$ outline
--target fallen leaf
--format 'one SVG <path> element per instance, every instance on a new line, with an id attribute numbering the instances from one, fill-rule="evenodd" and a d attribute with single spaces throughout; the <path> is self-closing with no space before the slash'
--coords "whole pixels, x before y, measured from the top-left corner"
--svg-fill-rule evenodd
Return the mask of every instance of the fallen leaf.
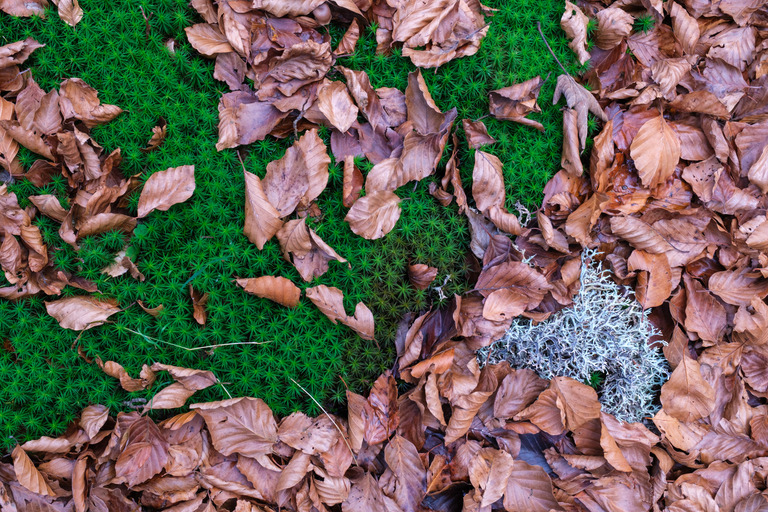
<path id="1" fill-rule="evenodd" d="M 342 82 L 325 80 L 321 85 L 318 91 L 317 104 L 318 108 L 333 126 L 342 133 L 346 133 L 357 119 L 358 109 L 350 96 L 346 86 Z"/>
<path id="2" fill-rule="evenodd" d="M 612 49 L 621 43 L 623 39 L 629 35 L 632 30 L 634 19 L 630 14 L 618 7 L 609 7 L 596 13 L 597 24 L 597 28 L 595 36 L 595 44 L 600 48 L 604 50 L 608 50 Z"/>
<path id="3" fill-rule="evenodd" d="M 62 81 L 59 91 L 59 103 L 64 120 L 73 118 L 81 121 L 89 128 L 109 122 L 124 111 L 115 105 L 103 105 L 98 98 L 98 92 L 79 78 L 73 78 Z"/>
<path id="4" fill-rule="evenodd" d="M 502 168 L 502 164 L 499 158 L 483 151 L 479 150 L 475 152 L 475 161 L 473 171 L 472 193 L 478 209 L 482 212 L 487 212 L 491 207 L 496 206 L 503 207 L 506 197 Z"/>
<path id="5" fill-rule="evenodd" d="M 560 25 L 570 40 L 569 46 L 576 54 L 580 64 L 584 64 L 590 59 L 590 55 L 586 48 L 587 42 L 587 26 L 590 19 L 576 5 L 566 0 L 564 12 L 560 20 Z"/>
<path id="6" fill-rule="evenodd" d="M 343 292 L 337 288 L 320 285 L 305 290 L 307 298 L 315 304 L 334 324 L 338 321 L 347 326 L 359 334 L 361 338 L 368 340 L 374 340 L 374 319 L 370 310 L 360 301 L 356 306 L 354 316 L 347 316 L 343 303 Z"/>
<path id="7" fill-rule="evenodd" d="M 67 212 L 61 205 L 58 199 L 54 196 L 46 193 L 45 195 L 29 196 L 29 200 L 35 205 L 42 214 L 61 223 L 66 216 Z"/>
<path id="8" fill-rule="evenodd" d="M 199 325 L 205 325 L 207 321 L 207 313 L 206 308 L 209 296 L 207 292 L 203 294 L 193 288 L 190 283 L 189 288 L 190 296 L 192 300 L 193 310 L 193 317 Z"/>
<path id="9" fill-rule="evenodd" d="M 529 80 L 501 89 L 489 92 L 489 108 L 490 114 L 498 119 L 508 120 L 533 127 L 544 132 L 543 124 L 525 117 L 531 113 L 540 113 L 541 110 L 537 103 L 538 94 L 543 83 L 542 77 L 538 76 Z"/>
<path id="10" fill-rule="evenodd" d="M 185 201 L 191 197 L 195 190 L 194 165 L 186 165 L 179 167 L 171 168 L 151 175 L 145 184 L 140 196 L 138 206 L 138 217 L 143 218 L 154 210 L 167 211 L 171 206 Z"/>
<path id="11" fill-rule="evenodd" d="M 30 491 L 39 494 L 46 496 L 56 496 L 56 495 L 44 477 L 36 467 L 23 449 L 17 445 L 12 452 L 13 466 L 14 473 L 19 484 Z"/>
<path id="12" fill-rule="evenodd" d="M 401 213 L 400 198 L 390 191 L 376 191 L 357 200 L 346 215 L 345 221 L 349 223 L 351 230 L 356 234 L 369 240 L 373 240 L 383 237 L 393 229 Z"/>
<path id="13" fill-rule="evenodd" d="M 189 408 L 198 412 L 204 419 L 209 430 L 214 447 L 225 456 L 236 453 L 255 458 L 271 453 L 272 447 L 277 441 L 277 426 L 272 412 L 266 404 L 259 399 L 244 397 L 215 402 L 193 404 Z"/>
<path id="14" fill-rule="evenodd" d="M 119 380 L 122 388 L 129 392 L 133 392 L 146 389 L 154 383 L 156 376 L 149 366 L 143 365 L 139 378 L 131 378 L 122 365 L 113 361 L 102 362 L 100 358 L 96 358 L 96 363 L 104 373 Z"/>
<path id="15" fill-rule="evenodd" d="M 522 460 L 515 460 L 507 484 L 504 494 L 504 507 L 508 510 L 517 510 L 531 512 L 549 512 L 553 510 L 562 510 L 556 499 L 554 498 L 551 481 L 545 472 L 541 467 L 530 465 Z"/>
<path id="16" fill-rule="evenodd" d="M 313 230 L 308 228 L 306 224 L 306 218 L 296 219 L 286 222 L 277 234 L 284 256 L 287 260 L 292 261 L 302 278 L 307 282 L 324 274 L 329 268 L 329 262 L 334 260 L 345 264 L 347 260 L 343 258 L 317 235 Z"/>
<path id="17" fill-rule="evenodd" d="M 334 52 L 335 56 L 351 55 L 353 54 L 360 35 L 360 28 L 357 19 L 354 19 L 347 29 Z"/>
<path id="18" fill-rule="evenodd" d="M 702 376 L 699 363 L 685 354 L 667 382 L 661 388 L 661 403 L 665 412 L 683 422 L 688 423 L 709 415 L 714 405 L 715 392 Z"/>
<path id="19" fill-rule="evenodd" d="M 487 128 L 483 122 L 479 120 L 475 121 L 468 119 L 462 119 L 462 126 L 465 132 L 468 144 L 471 149 L 477 149 L 482 146 L 496 143 L 496 140 L 488 134 Z"/>
<path id="20" fill-rule="evenodd" d="M 236 279 L 237 284 L 247 292 L 276 302 L 287 307 L 293 308 L 297 306 L 300 298 L 300 290 L 289 280 L 283 277 L 277 276 L 263 276 L 258 278 Z"/>
<path id="21" fill-rule="evenodd" d="M 57 5 L 59 17 L 66 23 L 72 27 L 74 27 L 82 20 L 84 13 L 77 0 L 58 0 L 54 2 Z"/>
<path id="22" fill-rule="evenodd" d="M 103 324 L 111 316 L 121 311 L 114 299 L 102 301 L 92 297 L 76 296 L 45 303 L 48 314 L 55 318 L 62 328 L 80 331 L 89 329 Z"/>
<path id="23" fill-rule="evenodd" d="M 206 23 L 201 23 L 185 28 L 185 32 L 190 43 L 197 51 L 206 56 L 213 56 L 219 54 L 226 54 L 234 51 L 226 36 L 220 32 L 217 26 Z"/>
<path id="24" fill-rule="evenodd" d="M 408 277 L 410 282 L 416 289 L 425 290 L 429 287 L 436 277 L 439 269 L 423 264 L 408 265 Z"/>
<path id="25" fill-rule="evenodd" d="M 122 441 L 123 447 L 115 463 L 115 483 L 125 483 L 132 487 L 149 480 L 163 469 L 168 459 L 168 443 L 164 438 L 160 430 L 150 418 L 145 416 L 134 421 L 125 433 Z"/>
<path id="26" fill-rule="evenodd" d="M 277 233 L 283 225 L 278 211 L 270 202 L 263 190 L 262 182 L 257 175 L 244 171 L 245 183 L 245 216 L 244 233 L 249 240 L 256 245 L 259 250 L 263 249 L 265 243 Z"/>
<path id="27" fill-rule="evenodd" d="M 151 152 L 156 150 L 160 148 L 163 144 L 166 138 L 167 134 L 167 123 L 162 117 L 159 122 L 156 126 L 152 128 L 152 135 L 146 147 L 142 149 L 142 152 Z"/>
<path id="28" fill-rule="evenodd" d="M 698 334 L 704 340 L 711 343 L 716 343 L 721 340 L 727 326 L 726 310 L 709 291 L 702 286 L 698 280 L 692 278 L 685 274 L 684 279 L 687 301 L 685 309 L 685 326 L 688 331 Z"/>
<path id="29" fill-rule="evenodd" d="M 577 114 L 578 128 L 581 149 L 585 148 L 587 133 L 588 133 L 587 122 L 587 113 L 590 112 L 601 120 L 607 122 L 608 118 L 593 95 L 582 86 L 577 83 L 571 76 L 565 74 L 558 76 L 552 104 L 557 104 L 561 96 L 565 96 L 568 107 L 575 110 Z"/>
<path id="30" fill-rule="evenodd" d="M 281 218 L 291 214 L 300 204 L 305 206 L 318 197 L 326 187 L 329 178 L 328 167 L 330 160 L 326 152 L 326 148 L 316 129 L 307 132 L 292 145 L 281 159 L 268 163 L 265 177 L 261 184 L 267 199 L 278 212 Z"/>
<path id="31" fill-rule="evenodd" d="M 396 435 L 387 445 L 384 451 L 385 460 L 393 474 L 396 481 L 394 485 L 394 498 L 396 502 L 404 512 L 411 512 L 416 511 L 426 492 L 426 471 L 423 466 L 416 447 L 403 437 Z"/>
<path id="32" fill-rule="evenodd" d="M 343 205 L 348 208 L 352 207 L 359 197 L 363 186 L 364 180 L 362 173 L 357 167 L 354 162 L 354 157 L 350 155 L 344 159 L 343 178 Z"/>
<path id="33" fill-rule="evenodd" d="M 106 422 L 109 416 L 109 409 L 102 405 L 88 405 L 80 414 L 79 426 L 83 429 L 90 439 L 94 439 Z"/>

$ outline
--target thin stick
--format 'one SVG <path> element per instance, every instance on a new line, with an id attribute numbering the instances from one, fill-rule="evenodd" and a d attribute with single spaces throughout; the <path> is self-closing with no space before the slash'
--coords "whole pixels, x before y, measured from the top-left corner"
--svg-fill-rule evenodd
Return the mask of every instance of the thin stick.
<path id="1" fill-rule="evenodd" d="M 195 351 L 209 349 L 213 349 L 222 347 L 244 345 L 261 345 L 270 343 L 273 341 L 259 342 L 255 342 L 251 341 L 247 342 L 235 342 L 191 348 L 182 346 L 174 343 L 154 338 L 140 332 L 124 327 L 125 330 L 143 337 L 148 341 L 155 343 L 160 343 L 168 345 L 188 351 Z"/>
<path id="2" fill-rule="evenodd" d="M 350 445 L 346 437 L 342 431 L 339 426 L 327 411 L 323 407 L 304 387 L 291 377 L 288 378 L 304 392 L 304 393 L 308 395 L 311 399 L 323 412 L 330 420 L 334 425 L 339 432 L 341 436 L 349 450 L 356 464 L 357 464 L 357 460 L 355 454 Z"/>
<path id="3" fill-rule="evenodd" d="M 541 23 L 537 21 L 537 27 L 541 37 L 545 44 L 547 48 L 559 66 L 564 72 L 565 74 L 570 75 L 563 65 L 559 60 L 553 51 L 544 35 L 541 27 Z"/>

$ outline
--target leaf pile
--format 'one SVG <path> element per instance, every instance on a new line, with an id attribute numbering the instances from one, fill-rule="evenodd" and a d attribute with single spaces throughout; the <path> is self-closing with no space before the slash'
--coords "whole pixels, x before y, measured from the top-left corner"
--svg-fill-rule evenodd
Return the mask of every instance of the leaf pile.
<path id="1" fill-rule="evenodd" d="M 139 198 L 137 216 L 130 215 L 127 197 L 141 185 L 137 175 L 126 179 L 120 171 L 121 153 L 119 147 L 107 155 L 89 133 L 93 127 L 109 122 L 123 112 L 119 107 L 100 103 L 97 91 L 78 78 L 65 79 L 58 90 L 43 91 L 28 72 L 21 72 L 19 67 L 40 44 L 31 38 L 0 47 L 0 94 L 0 166 L 9 173 L 9 180 L 22 177 L 40 188 L 50 183 L 54 176 L 61 175 L 66 179 L 68 192 L 66 209 L 55 195 L 46 194 L 28 197 L 33 206 L 21 209 L 15 194 L 8 192 L 6 184 L 0 187 L 0 266 L 11 286 L 0 289 L 0 297 L 13 300 L 41 293 L 51 296 L 59 295 L 67 284 L 92 293 L 98 291 L 94 284 L 55 267 L 51 259 L 51 248 L 44 243 L 39 228 L 32 223 L 36 216 L 43 215 L 59 223 L 59 234 L 62 240 L 77 250 L 79 241 L 84 237 L 115 231 L 123 233 L 127 244 L 139 220 L 155 210 L 163 211 L 190 198 L 195 190 L 194 166 L 188 165 L 155 173 L 145 182 Z M 113 301 L 103 302 L 90 297 L 71 297 L 46 304 L 48 311 L 63 327 L 78 330 L 98 325 L 120 309 Z M 130 272 L 133 278 L 145 279 L 123 249 L 104 272 L 114 277 Z M 41 157 L 25 172 L 19 161 L 18 152 L 21 145 Z"/>
<path id="2" fill-rule="evenodd" d="M 0 11 L 12 16 L 23 17 L 38 16 L 45 19 L 45 8 L 51 4 L 46 0 L 0 0 Z M 77 0 L 51 0 L 57 6 L 59 18 L 73 28 L 82 20 L 84 13 Z"/>

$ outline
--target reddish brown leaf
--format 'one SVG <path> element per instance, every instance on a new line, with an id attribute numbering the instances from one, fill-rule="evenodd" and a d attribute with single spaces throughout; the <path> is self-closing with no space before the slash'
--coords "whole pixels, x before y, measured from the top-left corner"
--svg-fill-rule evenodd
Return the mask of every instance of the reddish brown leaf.
<path id="1" fill-rule="evenodd" d="M 132 487 L 148 480 L 160 472 L 168 460 L 168 444 L 159 429 L 149 417 L 141 417 L 132 423 L 122 438 L 123 446 L 115 463 L 115 483 L 123 482 Z"/>
<path id="2" fill-rule="evenodd" d="M 192 404 L 190 408 L 196 410 L 204 419 L 209 430 L 214 447 L 225 456 L 237 453 L 250 457 L 257 458 L 271 452 L 273 444 L 277 441 L 277 425 L 271 411 L 267 405 L 259 399 L 245 397 L 215 402 Z"/>
<path id="3" fill-rule="evenodd" d="M 283 277 L 277 276 L 263 276 L 258 278 L 236 279 L 237 284 L 247 292 L 273 301 L 288 307 L 293 308 L 297 306 L 300 298 L 300 290 L 289 280 Z"/>
<path id="4" fill-rule="evenodd" d="M 70 329 L 78 331 L 85 330 L 101 325 L 111 316 L 121 311 L 115 300 L 100 301 L 92 297 L 78 296 L 76 297 L 70 297 L 51 302 L 46 302 L 46 309 L 49 315 L 55 318 L 63 328 Z"/>
<path id="5" fill-rule="evenodd" d="M 708 415 L 714 406 L 715 392 L 702 376 L 698 362 L 685 355 L 666 383 L 662 386 L 661 395 L 661 403 L 665 412 L 683 422 L 691 422 Z"/>
<path id="6" fill-rule="evenodd" d="M 685 273 L 684 278 L 687 300 L 685 311 L 685 326 L 688 331 L 698 334 L 705 341 L 715 343 L 721 340 L 727 326 L 726 312 L 724 308 L 701 284 L 698 280 L 691 278 Z"/>
<path id="7" fill-rule="evenodd" d="M 359 197 L 363 186 L 364 180 L 362 173 L 357 167 L 354 162 L 354 157 L 350 155 L 344 159 L 343 180 L 343 205 L 348 208 L 352 207 Z"/>
<path id="8" fill-rule="evenodd" d="M 542 112 L 536 101 L 543 81 L 538 75 L 537 77 L 509 87 L 489 92 L 490 114 L 499 119 L 512 121 L 533 127 L 541 131 L 545 130 L 541 123 L 527 118 L 528 114 Z"/>
<path id="9" fill-rule="evenodd" d="M 345 217 L 345 221 L 349 223 L 351 230 L 356 234 L 370 240 L 374 240 L 383 237 L 393 229 L 401 214 L 400 199 L 394 193 L 387 191 L 376 191 L 361 198 L 356 201 Z"/>
<path id="10" fill-rule="evenodd" d="M 586 48 L 587 42 L 587 27 L 589 19 L 576 5 L 566 0 L 564 12 L 560 20 L 560 24 L 566 35 L 570 40 L 569 46 L 576 54 L 580 64 L 583 64 L 590 59 L 590 55 Z"/>
<path id="11" fill-rule="evenodd" d="M 54 496 L 56 495 L 44 477 L 38 470 L 24 450 L 18 444 L 12 452 L 13 468 L 16 478 L 20 485 L 32 492 L 46 496 Z"/>
<path id="12" fill-rule="evenodd" d="M 477 149 L 484 145 L 494 144 L 496 140 L 488 134 L 487 128 L 483 122 L 479 120 L 477 121 L 473 121 L 469 119 L 462 119 L 462 126 L 465 132 L 468 144 L 471 149 Z"/>
<path id="13" fill-rule="evenodd" d="M 151 175 L 145 184 L 140 196 L 138 206 L 138 217 L 142 218 L 155 210 L 165 211 L 175 204 L 181 203 L 192 197 L 195 190 L 194 165 L 186 165 L 179 167 L 171 168 Z"/>
<path id="14" fill-rule="evenodd" d="M 247 238 L 261 250 L 267 241 L 279 231 L 283 224 L 278 211 L 270 202 L 264 192 L 261 179 L 254 174 L 244 171 L 245 181 L 245 217 L 244 232 Z"/>
<path id="15" fill-rule="evenodd" d="M 416 511 L 425 494 L 426 488 L 426 471 L 414 445 L 397 434 L 387 445 L 385 449 L 385 460 L 393 474 L 395 479 L 393 494 L 393 498 L 403 511 L 410 512 Z"/>
<path id="16" fill-rule="evenodd" d="M 437 267 L 433 267 L 423 264 L 408 265 L 408 276 L 409 280 L 414 287 L 420 290 L 424 290 L 428 288 L 437 276 L 438 271 Z"/>
<path id="17" fill-rule="evenodd" d="M 59 92 L 60 96 L 59 103 L 64 119 L 77 119 L 81 121 L 89 128 L 109 122 L 123 112 L 119 107 L 112 105 L 103 105 L 98 98 L 98 92 L 79 78 L 64 80 L 61 84 Z"/>
<path id="18" fill-rule="evenodd" d="M 338 321 L 354 330 L 364 339 L 370 340 L 374 340 L 374 319 L 372 314 L 365 304 L 361 302 L 356 305 L 354 316 L 348 316 L 345 311 L 343 303 L 343 292 L 337 288 L 320 285 L 305 290 L 306 295 L 334 324 Z"/>
<path id="19" fill-rule="evenodd" d="M 193 310 L 193 317 L 198 324 L 205 325 L 207 320 L 207 313 L 206 308 L 209 295 L 208 293 L 202 294 L 193 288 L 190 283 L 189 288 L 190 296 L 192 300 Z"/>
<path id="20" fill-rule="evenodd" d="M 645 186 L 654 187 L 663 183 L 672 175 L 680 159 L 681 149 L 679 138 L 662 116 L 658 116 L 643 124 L 633 141 L 630 148 L 630 152 L 641 180 Z"/>
<path id="21" fill-rule="evenodd" d="M 321 85 L 318 91 L 317 105 L 319 109 L 332 125 L 338 130 L 343 133 L 347 132 L 352 125 L 357 120 L 358 108 L 354 103 L 346 87 L 342 82 L 325 80 Z"/>

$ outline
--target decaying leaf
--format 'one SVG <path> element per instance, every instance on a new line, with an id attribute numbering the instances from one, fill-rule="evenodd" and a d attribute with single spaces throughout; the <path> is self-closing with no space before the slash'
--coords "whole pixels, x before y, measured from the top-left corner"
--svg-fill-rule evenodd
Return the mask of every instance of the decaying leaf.
<path id="1" fill-rule="evenodd" d="M 244 456 L 258 458 L 272 451 L 272 447 L 277 441 L 277 425 L 270 409 L 261 399 L 247 398 L 235 398 L 224 401 L 194 404 L 189 407 L 203 417 L 209 430 L 214 447 L 225 456 L 237 453 Z"/>
<path id="2" fill-rule="evenodd" d="M 337 288 L 320 285 L 305 290 L 307 298 L 315 304 L 334 324 L 338 321 L 352 329 L 359 334 L 361 338 L 369 340 L 374 340 L 374 318 L 367 306 L 361 302 L 356 305 L 355 311 L 353 316 L 347 315 L 343 304 L 343 292 Z"/>
<path id="3" fill-rule="evenodd" d="M 376 191 L 357 200 L 346 215 L 345 221 L 349 223 L 351 230 L 356 234 L 370 240 L 374 240 L 383 237 L 393 229 L 401 213 L 400 198 L 392 192 L 386 191 Z"/>
<path id="4" fill-rule="evenodd" d="M 587 40 L 587 27 L 589 20 L 579 7 L 566 0 L 564 12 L 560 20 L 560 24 L 570 41 L 569 46 L 576 54 L 581 65 L 590 60 L 590 55 L 586 48 Z"/>
<path id="5" fill-rule="evenodd" d="M 167 211 L 171 206 L 185 201 L 191 197 L 195 190 L 194 166 L 186 165 L 155 173 L 149 177 L 142 190 L 138 205 L 138 218 L 144 217 L 154 210 Z"/>
<path id="6" fill-rule="evenodd" d="M 23 449 L 17 445 L 12 452 L 13 466 L 14 473 L 19 484 L 31 492 L 47 496 L 56 496 L 48 483 Z"/>
<path id="7" fill-rule="evenodd" d="M 156 150 L 161 147 L 164 142 L 167 135 L 167 124 L 165 120 L 161 118 L 159 122 L 156 126 L 152 128 L 152 136 L 148 142 L 147 147 L 142 149 L 143 152 L 151 152 Z"/>
<path id="8" fill-rule="evenodd" d="M 672 175 L 680 159 L 681 149 L 679 138 L 662 116 L 658 116 L 643 124 L 634 139 L 630 148 L 630 152 L 642 183 L 648 187 L 654 187 L 663 183 Z"/>
<path id="9" fill-rule="evenodd" d="M 494 144 L 496 140 L 488 134 L 487 128 L 483 122 L 479 120 L 477 121 L 473 121 L 469 119 L 463 119 L 462 124 L 467 140 L 469 147 L 473 149 L 476 149 L 484 145 Z"/>
<path id="10" fill-rule="evenodd" d="M 354 163 L 354 158 L 350 155 L 344 159 L 343 190 L 343 205 L 348 208 L 352 207 L 359 197 L 363 187 L 364 179 L 361 172 Z"/>
<path id="11" fill-rule="evenodd" d="M 408 276 L 409 280 L 414 287 L 420 290 L 424 290 L 428 288 L 437 276 L 438 271 L 437 267 L 433 267 L 423 264 L 408 265 Z"/>
<path id="12" fill-rule="evenodd" d="M 525 117 L 531 113 L 540 113 L 541 110 L 537 103 L 538 94 L 543 83 L 542 77 L 538 76 L 524 82 L 489 92 L 490 114 L 499 119 L 513 121 L 536 128 L 540 131 L 544 131 L 543 124 Z"/>
<path id="13" fill-rule="evenodd" d="M 237 284 L 247 292 L 273 301 L 291 308 L 296 307 L 300 298 L 300 289 L 289 280 L 283 277 L 277 276 L 263 276 L 258 278 L 236 279 Z"/>
<path id="14" fill-rule="evenodd" d="M 116 301 L 112 299 L 102 301 L 92 297 L 82 296 L 76 296 L 45 303 L 47 312 L 58 321 L 60 326 L 64 328 L 79 331 L 90 329 L 106 322 L 109 317 L 121 311 Z"/>
<path id="15" fill-rule="evenodd" d="M 283 225 L 278 211 L 270 202 L 264 192 L 262 182 L 257 175 L 244 171 L 245 181 L 245 217 L 244 232 L 247 238 L 261 250 L 267 241 L 271 239 L 280 229 Z"/>
<path id="16" fill-rule="evenodd" d="M 189 293 L 192 300 L 193 310 L 193 317 L 196 322 L 201 325 L 205 325 L 207 321 L 207 312 L 206 308 L 209 296 L 207 292 L 203 294 L 193 288 L 191 284 L 189 286 Z"/>
<path id="17" fill-rule="evenodd" d="M 590 112 L 604 122 L 609 120 L 593 95 L 582 86 L 577 83 L 571 76 L 564 74 L 557 77 L 557 83 L 553 98 L 553 104 L 557 104 L 561 96 L 565 96 L 568 107 L 575 110 L 577 114 L 577 123 L 581 148 L 585 148 L 587 133 L 587 113 Z"/>

